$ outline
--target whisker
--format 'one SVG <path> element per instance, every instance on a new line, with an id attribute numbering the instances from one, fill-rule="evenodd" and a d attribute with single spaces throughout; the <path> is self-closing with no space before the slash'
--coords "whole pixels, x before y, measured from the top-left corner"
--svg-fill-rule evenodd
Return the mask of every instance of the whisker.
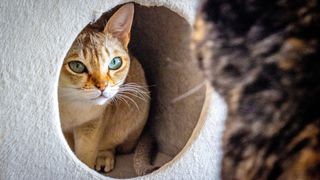
<path id="1" fill-rule="evenodd" d="M 128 88 L 139 89 L 140 90 L 149 91 L 148 87 L 146 87 L 133 83 L 129 84 L 125 84 L 121 85 L 121 88 Z"/>
<path id="2" fill-rule="evenodd" d="M 148 101 L 146 100 L 150 99 L 150 96 L 146 94 L 142 94 L 137 92 L 131 91 L 121 91 L 117 93 L 127 95 L 143 100 L 144 101 Z"/>
<path id="3" fill-rule="evenodd" d="M 139 90 L 130 88 L 122 88 L 121 90 L 120 88 L 118 92 L 132 92 L 136 94 L 140 94 L 144 96 L 149 96 L 149 92 Z"/>
<path id="4" fill-rule="evenodd" d="M 119 95 L 122 96 L 124 98 L 126 98 L 132 102 L 136 107 L 139 112 L 140 110 L 137 103 L 131 98 L 129 96 L 122 94 Z"/>
<path id="5" fill-rule="evenodd" d="M 117 96 L 115 97 L 119 99 L 119 101 L 121 101 L 127 104 L 128 107 L 130 107 L 129 103 L 126 101 L 124 97 L 123 98 L 120 94 Z"/>
<path id="6" fill-rule="evenodd" d="M 112 99 L 111 97 L 111 104 L 113 104 L 117 109 L 118 102 L 117 98 L 113 97 Z"/>
<path id="7" fill-rule="evenodd" d="M 157 84 L 145 85 L 141 85 L 136 83 L 130 82 L 132 83 L 125 83 L 125 85 L 138 85 L 139 86 L 148 88 L 149 87 L 155 87 L 156 85 Z"/>
<path id="8" fill-rule="evenodd" d="M 124 91 L 126 92 L 121 92 L 118 94 L 127 94 L 138 98 L 146 102 L 147 102 L 148 99 L 144 96 L 140 96 L 136 94 L 132 93 L 128 91 Z"/>
<path id="9" fill-rule="evenodd" d="M 147 99 L 150 97 L 148 95 L 139 93 L 138 92 L 130 91 L 122 91 L 118 93 L 121 93 L 131 95 L 137 97 L 138 98 Z"/>
<path id="10" fill-rule="evenodd" d="M 142 86 L 137 85 L 131 86 L 125 85 L 121 87 L 118 92 L 132 92 L 132 93 L 137 95 L 143 98 L 147 98 L 146 97 L 150 98 L 150 93 L 148 89 L 144 88 L 140 87 Z"/>
<path id="11" fill-rule="evenodd" d="M 143 89 L 148 90 L 148 88 L 149 86 L 140 85 L 136 83 L 127 83 L 120 86 L 129 87 L 139 87 Z"/>

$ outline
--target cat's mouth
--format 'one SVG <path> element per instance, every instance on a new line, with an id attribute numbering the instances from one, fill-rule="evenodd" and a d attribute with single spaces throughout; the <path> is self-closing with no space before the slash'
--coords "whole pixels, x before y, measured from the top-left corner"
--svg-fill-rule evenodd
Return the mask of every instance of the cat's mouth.
<path id="1" fill-rule="evenodd" d="M 94 98 L 90 100 L 96 104 L 101 105 L 102 105 L 106 103 L 109 99 L 110 98 L 106 97 L 102 94 L 101 95 L 95 98 Z"/>
<path id="2" fill-rule="evenodd" d="M 99 105 L 103 105 L 108 103 L 107 102 L 112 100 L 112 98 L 116 95 L 118 91 L 116 91 L 112 89 L 106 89 L 103 91 L 98 90 L 94 91 L 94 95 L 92 92 L 91 97 L 90 96 L 90 92 L 88 95 L 90 98 L 86 99 L 91 103 Z"/>

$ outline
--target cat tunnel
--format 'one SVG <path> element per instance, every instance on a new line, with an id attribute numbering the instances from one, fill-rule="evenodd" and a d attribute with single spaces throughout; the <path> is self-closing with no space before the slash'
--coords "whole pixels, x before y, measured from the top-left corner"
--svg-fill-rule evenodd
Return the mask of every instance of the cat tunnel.
<path id="1" fill-rule="evenodd" d="M 79 160 L 75 156 L 68 146 L 61 131 L 57 96 L 58 79 L 63 59 L 75 38 L 87 24 L 98 18 L 102 19 L 110 17 L 116 8 L 127 2 L 123 0 L 69 1 L 52 0 L 48 1 L 38 1 L 32 0 L 27 3 L 21 0 L 13 1 L 1 1 L 0 8 L 1 42 L 0 91 L 1 95 L 0 108 L 0 179 L 100 179 L 131 178 L 135 176 L 132 166 L 132 154 L 116 156 L 116 169 L 105 176 L 90 169 Z M 136 177 L 138 179 L 219 179 L 221 152 L 220 146 L 224 120 L 226 113 L 226 107 L 219 95 L 215 93 L 203 76 L 192 56 L 190 49 L 190 40 L 192 27 L 196 13 L 197 1 L 169 0 L 130 1 L 135 3 L 135 14 L 130 45 L 129 49 L 143 65 L 150 88 L 151 94 L 151 107 L 148 127 L 157 140 L 159 152 L 155 155 L 155 164 L 162 165 L 160 169 L 144 176 Z"/>

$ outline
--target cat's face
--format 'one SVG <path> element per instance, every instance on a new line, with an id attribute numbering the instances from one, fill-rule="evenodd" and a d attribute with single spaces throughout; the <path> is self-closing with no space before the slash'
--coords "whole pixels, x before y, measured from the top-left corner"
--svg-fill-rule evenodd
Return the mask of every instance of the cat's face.
<path id="1" fill-rule="evenodd" d="M 79 35 L 69 51 L 65 59 L 61 70 L 59 82 L 59 98 L 62 99 L 72 101 L 82 101 L 100 105 L 104 104 L 113 98 L 117 93 L 120 87 L 124 82 L 128 73 L 130 65 L 130 58 L 127 50 L 127 46 L 129 41 L 133 14 L 133 6 L 125 5 L 118 10 L 109 20 L 103 32 L 84 31 Z"/>

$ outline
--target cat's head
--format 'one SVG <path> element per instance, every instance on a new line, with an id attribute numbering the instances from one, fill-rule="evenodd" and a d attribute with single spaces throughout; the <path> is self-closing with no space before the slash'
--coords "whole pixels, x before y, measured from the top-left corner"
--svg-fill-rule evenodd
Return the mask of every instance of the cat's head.
<path id="1" fill-rule="evenodd" d="M 124 82 L 128 74 L 130 63 L 130 59 L 127 48 L 130 38 L 130 34 L 134 11 L 134 7 L 133 4 L 126 4 L 114 13 L 105 26 L 103 32 L 98 32 L 91 30 L 84 30 L 77 38 L 70 49 L 64 60 L 63 66 L 61 70 L 59 82 L 59 99 L 74 101 L 84 101 L 101 105 L 112 99 L 117 93 L 120 87 Z"/>

